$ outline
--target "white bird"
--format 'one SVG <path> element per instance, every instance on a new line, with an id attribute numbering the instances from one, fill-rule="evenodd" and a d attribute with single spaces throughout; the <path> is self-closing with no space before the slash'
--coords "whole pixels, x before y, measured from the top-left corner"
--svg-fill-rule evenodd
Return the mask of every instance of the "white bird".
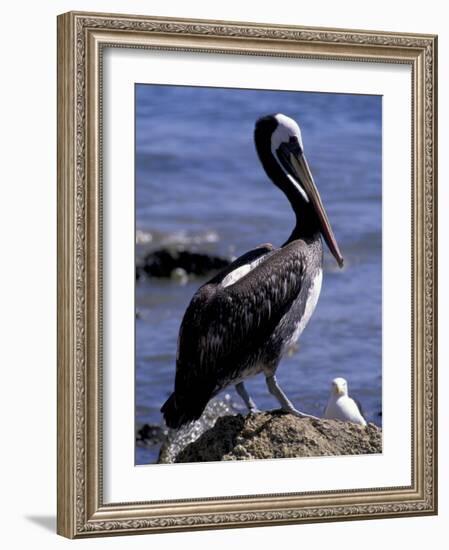
<path id="1" fill-rule="evenodd" d="M 328 419 L 336 419 L 356 423 L 366 427 L 367 423 L 363 417 L 357 404 L 348 394 L 348 388 L 347 381 L 343 378 L 339 377 L 332 380 L 331 390 L 331 394 L 327 404 L 324 417 Z"/>

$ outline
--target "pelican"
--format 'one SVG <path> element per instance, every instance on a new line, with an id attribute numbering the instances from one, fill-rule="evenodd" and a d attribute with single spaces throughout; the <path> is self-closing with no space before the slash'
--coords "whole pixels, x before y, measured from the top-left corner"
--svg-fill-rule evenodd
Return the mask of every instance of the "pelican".
<path id="1" fill-rule="evenodd" d="M 268 177 L 286 196 L 296 216 L 296 222 L 291 234 L 282 246 L 277 249 L 270 244 L 262 244 L 244 254 L 200 288 L 194 295 L 183 317 L 178 338 L 174 390 L 161 409 L 168 427 L 176 429 L 199 418 L 211 398 L 232 384 L 251 412 L 257 410 L 243 383 L 245 379 L 260 373 L 264 374 L 269 392 L 275 397 L 284 411 L 300 417 L 311 416 L 297 410 L 281 388 L 276 378 L 276 370 L 283 355 L 298 339 L 315 310 L 321 289 L 323 255 L 322 236 L 339 266 L 343 267 L 343 259 L 305 156 L 300 128 L 294 120 L 282 114 L 263 116 L 255 123 L 254 140 L 259 159 Z"/>
<path id="2" fill-rule="evenodd" d="M 347 382 L 344 378 L 338 377 L 333 380 L 331 386 L 331 392 L 325 412 L 324 417 L 328 419 L 336 419 L 356 423 L 366 427 L 367 423 L 362 415 L 360 405 L 348 395 L 348 386 Z"/>

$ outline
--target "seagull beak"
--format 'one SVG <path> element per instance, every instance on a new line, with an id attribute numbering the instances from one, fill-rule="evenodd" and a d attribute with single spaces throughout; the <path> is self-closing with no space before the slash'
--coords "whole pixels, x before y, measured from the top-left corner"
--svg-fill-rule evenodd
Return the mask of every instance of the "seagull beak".
<path id="1" fill-rule="evenodd" d="M 333 387 L 333 393 L 338 397 L 344 395 L 344 392 L 341 386 L 337 384 L 336 383 Z"/>
<path id="2" fill-rule="evenodd" d="M 314 208 L 320 223 L 321 232 L 328 247 L 335 258 L 340 268 L 343 267 L 344 260 L 340 251 L 323 204 L 317 188 L 314 182 L 313 177 L 304 153 L 296 155 L 290 152 L 290 162 L 292 169 L 293 175 L 302 185 L 306 194 Z"/>

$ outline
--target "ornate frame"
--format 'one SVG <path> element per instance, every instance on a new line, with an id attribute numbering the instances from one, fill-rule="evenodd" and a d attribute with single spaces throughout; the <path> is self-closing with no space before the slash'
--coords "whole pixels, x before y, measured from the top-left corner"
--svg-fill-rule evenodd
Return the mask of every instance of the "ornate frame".
<path id="1" fill-rule="evenodd" d="M 71 538 L 97 535 L 172 531 L 437 514 L 437 404 L 436 400 L 437 302 L 436 166 L 437 36 L 209 21 L 70 12 L 58 17 L 58 522 L 58 533 Z M 362 490 L 146 503 L 104 504 L 102 498 L 101 394 L 102 348 L 101 155 L 101 58 L 104 45 L 119 47 L 148 48 L 257 55 L 302 57 L 409 64 L 412 68 L 413 152 L 412 325 L 413 389 L 412 424 L 413 428 L 412 461 L 413 481 L 411 486 Z"/>

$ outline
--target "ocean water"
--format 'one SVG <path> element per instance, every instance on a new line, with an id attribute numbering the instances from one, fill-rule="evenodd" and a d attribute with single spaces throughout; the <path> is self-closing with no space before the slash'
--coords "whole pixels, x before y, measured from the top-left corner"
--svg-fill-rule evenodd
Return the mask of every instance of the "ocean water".
<path id="1" fill-rule="evenodd" d="M 350 394 L 360 400 L 366 419 L 381 426 L 382 394 L 382 297 L 382 194 L 381 183 L 382 161 L 382 104 L 380 96 L 246 90 L 149 85 L 136 85 L 136 256 L 138 261 L 149 251 L 167 244 L 178 243 L 199 251 L 238 256 L 261 243 L 270 242 L 278 247 L 289 236 L 295 218 L 284 195 L 269 181 L 258 160 L 253 141 L 254 122 L 265 114 L 281 112 L 295 119 L 301 127 L 305 152 L 345 261 L 345 266 L 341 271 L 326 248 L 322 292 L 316 309 L 293 354 L 283 358 L 277 372 L 279 382 L 298 409 L 321 417 L 326 404 L 332 379 L 340 375 L 348 380 Z M 197 278 L 183 284 L 168 280 L 142 279 L 136 283 L 136 304 L 139 314 L 136 324 L 136 427 L 146 423 L 162 425 L 160 407 L 173 389 L 177 335 L 183 314 L 194 292 L 205 281 Z M 263 375 L 248 380 L 247 387 L 260 409 L 277 408 L 277 403 L 267 391 Z M 136 464 L 147 464 L 156 461 L 158 448 L 136 446 Z M 227 392 L 235 402 L 240 403 L 232 387 Z"/>

